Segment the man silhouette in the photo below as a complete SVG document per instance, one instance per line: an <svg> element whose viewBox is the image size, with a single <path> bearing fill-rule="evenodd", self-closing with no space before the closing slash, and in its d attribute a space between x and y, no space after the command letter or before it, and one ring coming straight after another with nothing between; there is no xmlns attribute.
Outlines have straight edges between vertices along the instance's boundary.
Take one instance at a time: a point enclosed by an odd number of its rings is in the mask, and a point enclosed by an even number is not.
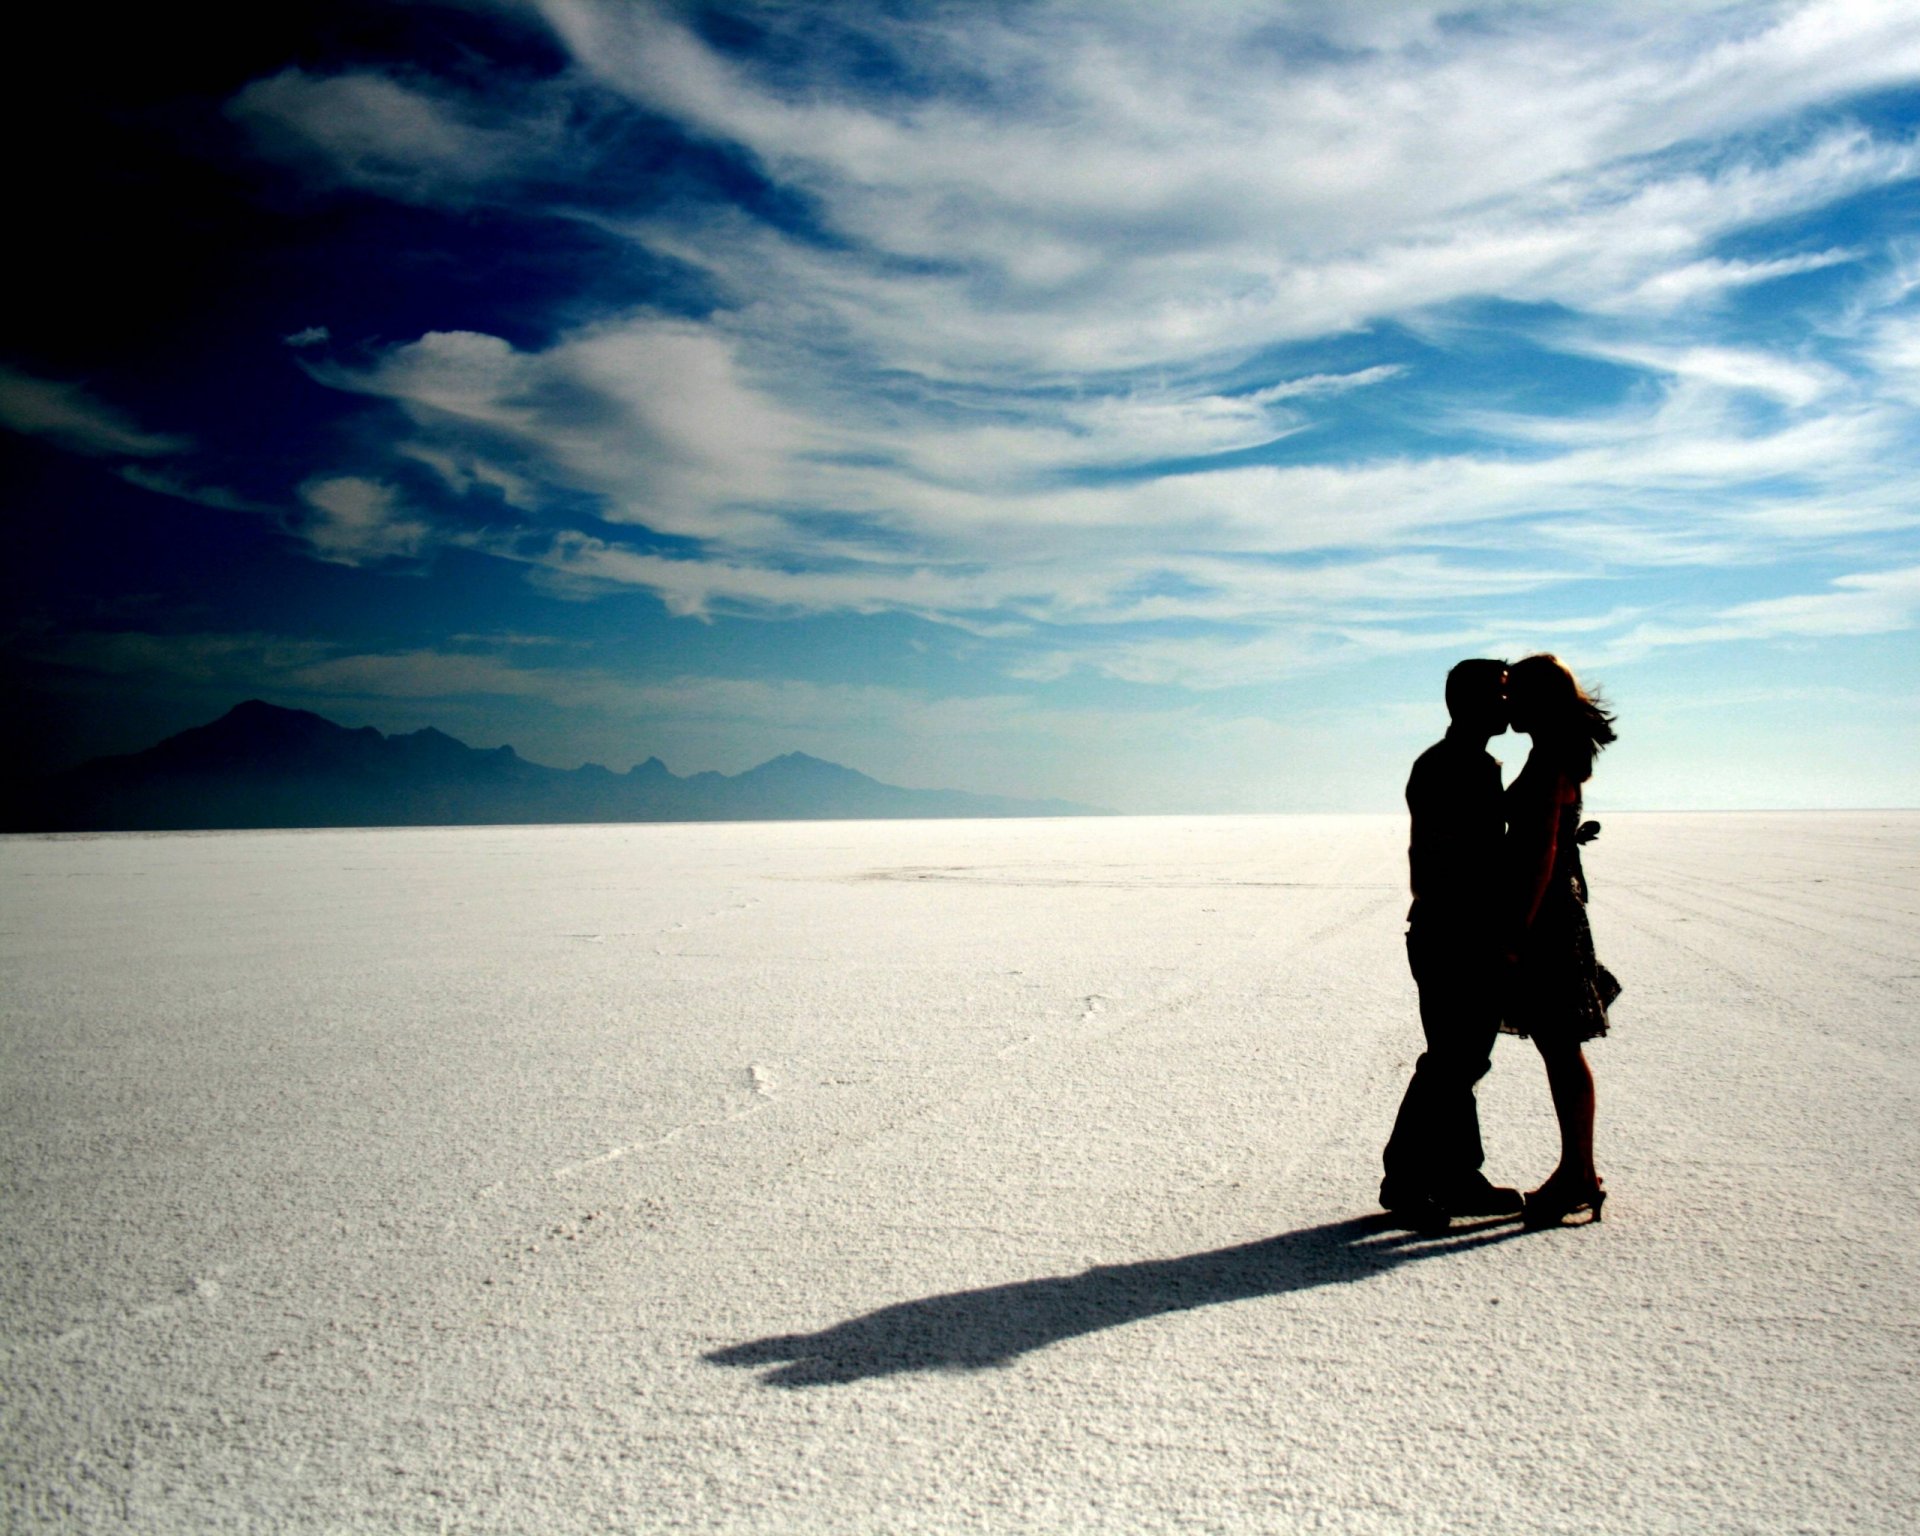
<svg viewBox="0 0 1920 1536"><path fill-rule="evenodd" d="M1503 953L1498 919L1504 821L1500 765L1486 750L1490 738L1508 730L1504 661L1472 658L1455 664L1446 678L1445 697L1451 721L1445 737L1416 759L1405 791L1411 819L1409 862L1413 897L1406 940L1427 1048L1417 1061L1385 1152L1381 1205L1415 1225L1442 1224L1451 1216L1496 1216L1518 1213L1524 1202L1515 1189L1492 1186L1480 1170L1484 1157L1473 1088L1487 1070L1499 1024Z"/></svg>

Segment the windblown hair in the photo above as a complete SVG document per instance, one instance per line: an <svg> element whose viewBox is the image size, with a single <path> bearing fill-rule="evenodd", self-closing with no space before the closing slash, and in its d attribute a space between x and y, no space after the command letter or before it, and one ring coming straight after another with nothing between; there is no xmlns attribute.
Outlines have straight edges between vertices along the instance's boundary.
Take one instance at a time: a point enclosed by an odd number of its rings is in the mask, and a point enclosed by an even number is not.
<svg viewBox="0 0 1920 1536"><path fill-rule="evenodd" d="M1514 663L1508 673L1508 697L1524 696L1534 705L1535 740L1551 744L1576 782L1583 782L1591 776L1594 758L1605 746L1615 740L1614 717L1596 690L1583 689L1570 669L1554 655L1540 652Z"/></svg>

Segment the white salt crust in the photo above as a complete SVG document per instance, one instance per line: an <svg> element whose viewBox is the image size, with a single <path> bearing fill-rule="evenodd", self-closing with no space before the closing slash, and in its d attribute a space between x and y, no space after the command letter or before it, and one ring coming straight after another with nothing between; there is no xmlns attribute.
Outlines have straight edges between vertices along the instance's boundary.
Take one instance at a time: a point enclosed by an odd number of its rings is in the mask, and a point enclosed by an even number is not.
<svg viewBox="0 0 1920 1536"><path fill-rule="evenodd" d="M1403 818L1260 818L395 830L0 840L0 1517L6 1530L1773 1532L1913 1530L1920 1521L1920 1192L1920 813L1612 816L1588 860L1599 954L1627 983L1612 1036L1594 1046L1606 1222L1526 1236L1509 1224L1414 1240L1373 1220L1378 1154L1420 1038L1402 952ZM1481 1095L1492 1176L1526 1186L1553 1166L1554 1126L1532 1047L1504 1039Z"/></svg>

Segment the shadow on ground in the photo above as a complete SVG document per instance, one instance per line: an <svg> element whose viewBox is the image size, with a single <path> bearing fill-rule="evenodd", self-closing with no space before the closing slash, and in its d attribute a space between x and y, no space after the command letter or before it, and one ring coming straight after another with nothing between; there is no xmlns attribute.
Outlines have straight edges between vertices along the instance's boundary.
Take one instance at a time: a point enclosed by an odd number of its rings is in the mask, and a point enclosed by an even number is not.
<svg viewBox="0 0 1920 1536"><path fill-rule="evenodd" d="M1243 1245L1183 1257L1093 1268L1078 1275L1050 1277L902 1302L813 1333L769 1337L713 1351L704 1357L712 1363L748 1368L771 1367L761 1379L769 1385L792 1388L839 1384L904 1372L971 1370L1001 1366L1024 1354L1064 1340L1172 1312L1367 1279L1410 1261L1452 1254L1519 1235L1518 1223L1482 1223L1427 1237L1397 1228L1379 1214L1287 1232Z"/></svg>

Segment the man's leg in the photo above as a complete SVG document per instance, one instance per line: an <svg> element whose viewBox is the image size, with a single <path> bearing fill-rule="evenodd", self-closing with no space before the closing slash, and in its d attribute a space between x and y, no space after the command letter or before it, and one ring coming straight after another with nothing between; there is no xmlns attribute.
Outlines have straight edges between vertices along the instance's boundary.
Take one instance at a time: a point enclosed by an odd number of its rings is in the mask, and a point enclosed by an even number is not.
<svg viewBox="0 0 1920 1536"><path fill-rule="evenodd" d="M1384 1155L1383 1203L1394 1209L1422 1200L1456 1208L1459 1214L1503 1214L1518 1207L1518 1197L1512 1191L1493 1191L1480 1171L1484 1159L1473 1087L1487 1071L1498 1026L1497 1004L1485 968L1461 964L1458 947L1415 931L1408 936L1409 958L1419 992L1421 1020L1428 1048L1418 1060Z"/></svg>

